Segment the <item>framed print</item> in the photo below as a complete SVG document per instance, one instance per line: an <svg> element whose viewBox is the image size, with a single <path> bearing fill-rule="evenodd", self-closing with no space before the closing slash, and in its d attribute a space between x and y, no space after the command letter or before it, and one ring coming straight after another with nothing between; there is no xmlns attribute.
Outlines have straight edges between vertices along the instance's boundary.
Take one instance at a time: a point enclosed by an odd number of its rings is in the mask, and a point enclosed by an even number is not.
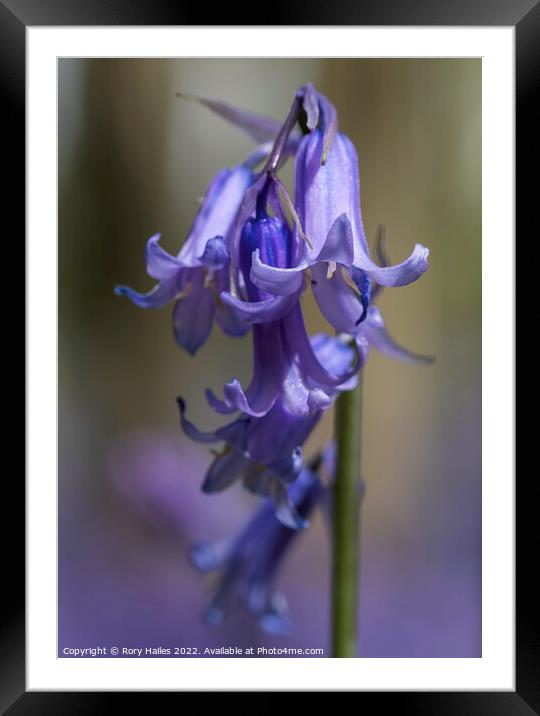
<svg viewBox="0 0 540 716"><path fill-rule="evenodd" d="M530 124L538 64L539 6L455 6L446 16L429 4L344 12L338 5L332 24L316 7L279 25L197 25L195 16L164 4L92 9L83 4L3 4L3 83L13 158L10 205L25 212L27 305L26 568L25 622L17 596L6 615L3 708L10 714L106 710L106 692L355 691L361 699L381 697L426 713L532 713L538 706L530 603L516 609L515 574L524 595L529 577L516 554L530 537L516 516L514 398L515 224L530 217L532 187L518 176L535 159ZM20 151L26 146L25 199ZM21 483L13 484L13 505L21 501ZM517 495L527 503L527 484Z"/></svg>

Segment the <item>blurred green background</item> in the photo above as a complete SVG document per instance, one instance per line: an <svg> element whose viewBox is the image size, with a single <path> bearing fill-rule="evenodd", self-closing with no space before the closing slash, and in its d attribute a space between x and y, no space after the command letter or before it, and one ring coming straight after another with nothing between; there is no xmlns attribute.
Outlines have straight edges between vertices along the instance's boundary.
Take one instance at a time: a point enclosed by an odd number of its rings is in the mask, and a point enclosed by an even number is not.
<svg viewBox="0 0 540 716"><path fill-rule="evenodd" d="M360 163L362 212L369 239L373 240L378 222L387 226L387 249L393 262L402 261L417 241L430 247L430 269L415 285L384 291L379 302L392 335L410 349L437 356L430 368L396 364L372 351L365 373L362 475L368 485L362 521L361 652L364 656L481 656L481 60L145 59L60 59L58 65L59 215L59 370L60 630L64 644L76 638L90 645L107 634L136 639L137 626L150 615L159 634L198 618L209 593L204 580L184 566L184 541L237 529L239 514L249 513L256 503L238 489L232 496L201 497L199 519L176 540L161 539L159 527L148 528L111 485L111 454L134 435L158 435L192 456L196 466L179 473L178 482L199 486L209 455L199 446L187 445L180 435L175 395L185 396L193 422L214 427L221 422L204 403L204 387L219 389L234 375L247 380L251 371L250 339L229 340L217 329L194 359L173 343L170 308L145 313L112 293L116 283L149 290L143 257L146 239L160 231L164 248L176 254L186 236L208 182L219 167L236 165L254 145L237 130L199 106L175 98L176 90L215 97L278 119L285 117L296 86L312 81L338 107L341 128L356 144ZM327 636L329 554L324 520L317 518L289 556L280 582L292 592L291 616L299 628L289 643L301 643L307 633L322 647ZM305 450L309 454L330 439L333 415L328 413ZM304 303L309 330L327 329L311 297ZM264 639L242 616L233 621L235 640L244 629L251 640ZM101 580L109 585L99 609L92 597ZM197 638L222 640L228 631L214 636L202 625ZM205 519L205 501L213 502Z"/></svg>

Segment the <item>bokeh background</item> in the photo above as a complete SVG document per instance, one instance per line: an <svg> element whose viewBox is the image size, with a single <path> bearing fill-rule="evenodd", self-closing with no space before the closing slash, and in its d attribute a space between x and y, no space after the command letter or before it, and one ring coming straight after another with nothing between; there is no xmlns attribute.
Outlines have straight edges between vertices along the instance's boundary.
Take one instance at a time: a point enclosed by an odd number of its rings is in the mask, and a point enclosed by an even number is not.
<svg viewBox="0 0 540 716"><path fill-rule="evenodd" d="M378 223L386 223L388 252L394 262L404 259L416 241L431 247L431 267L419 282L405 288L385 290L380 301L390 331L409 348L437 356L433 367L400 365L372 352L365 376L362 474L367 484L362 520L360 655L367 657L481 657L481 60L153 59L60 59L58 64L59 234L59 656L65 647L110 646L256 646L329 647L329 550L327 524L320 514L296 541L276 581L287 597L295 629L289 637L269 637L240 609L218 628L205 625L200 617L211 595L212 579L195 572L185 558L191 541L236 533L258 504L238 487L215 497L198 492L210 456L205 447L187 442L180 433L174 396L183 394L194 422L214 427L220 422L204 403L203 390L208 385L217 390L234 375L247 380L251 367L250 341L225 339L218 328L194 359L185 354L173 343L170 308L145 313L112 293L115 283L126 283L142 291L153 285L145 272L143 255L146 238L161 231L164 248L177 253L185 238L209 179L221 166L237 164L253 145L238 130L196 105L176 99L176 90L217 97L263 114L285 118L295 87L310 80L338 106L341 129L350 135L359 152L364 223L372 240ZM332 434L331 412L310 439L306 453L315 452ZM309 297L304 304L310 331L327 328Z"/></svg>

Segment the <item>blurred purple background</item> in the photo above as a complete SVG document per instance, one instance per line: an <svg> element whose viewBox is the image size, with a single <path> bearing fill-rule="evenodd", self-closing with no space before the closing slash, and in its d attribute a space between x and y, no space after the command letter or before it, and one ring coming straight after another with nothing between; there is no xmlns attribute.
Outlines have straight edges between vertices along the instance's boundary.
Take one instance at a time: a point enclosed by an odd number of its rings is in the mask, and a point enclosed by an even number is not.
<svg viewBox="0 0 540 716"><path fill-rule="evenodd" d="M364 221L371 240L378 222L387 224L387 248L393 261L403 260L417 240L431 248L431 269L416 285L384 292L380 302L390 331L410 349L438 356L431 368L397 365L373 353L365 372L363 477L368 485L362 520L360 655L368 657L481 657L481 60L60 60L59 65L59 656L65 647L286 646L329 647L329 550L327 525L321 513L294 543L276 583L288 600L295 631L288 637L265 636L254 619L237 609L220 627L207 626L201 619L216 578L195 572L185 557L192 540L230 536L240 529L259 503L239 488L208 497L198 491L210 457L207 450L182 438L174 396L185 395L193 421L213 428L220 423L204 403L204 387L218 388L233 375L249 377L251 360L250 341L225 339L217 329L194 360L180 351L172 338L170 311L144 312L112 294L116 282L149 289L142 256L147 237L160 230L165 249L177 251L186 235L205 186L218 167L236 164L252 145L241 134L201 108L175 99L177 89L217 97L277 118L284 118L295 87L310 80L338 106L342 130L349 134L359 150ZM332 414L327 415L305 450L313 455L331 436ZM304 305L310 330L328 329L309 298Z"/></svg>

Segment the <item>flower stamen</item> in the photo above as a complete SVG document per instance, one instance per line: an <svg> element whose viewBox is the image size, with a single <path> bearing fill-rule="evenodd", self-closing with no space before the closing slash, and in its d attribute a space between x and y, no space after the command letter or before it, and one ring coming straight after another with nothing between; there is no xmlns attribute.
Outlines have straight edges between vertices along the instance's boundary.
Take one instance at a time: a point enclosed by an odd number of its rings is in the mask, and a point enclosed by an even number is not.
<svg viewBox="0 0 540 716"><path fill-rule="evenodd" d="M337 262L332 260L328 262L327 273L326 277L329 281L333 277L336 271L337 267Z"/></svg>

